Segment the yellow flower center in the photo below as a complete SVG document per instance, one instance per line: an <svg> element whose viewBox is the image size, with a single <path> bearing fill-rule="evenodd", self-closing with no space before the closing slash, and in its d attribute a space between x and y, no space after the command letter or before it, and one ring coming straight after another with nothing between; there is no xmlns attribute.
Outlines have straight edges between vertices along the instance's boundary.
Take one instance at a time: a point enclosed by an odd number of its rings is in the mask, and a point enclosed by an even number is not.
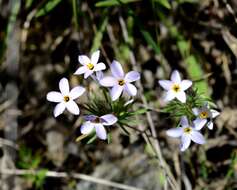
<svg viewBox="0 0 237 190"><path fill-rule="evenodd" d="M67 102L70 100L69 96L64 96L64 101Z"/></svg>
<svg viewBox="0 0 237 190"><path fill-rule="evenodd" d="M184 128L184 133L185 133L189 134L192 130L193 129L189 127L185 127L187 128Z"/></svg>
<svg viewBox="0 0 237 190"><path fill-rule="evenodd" d="M179 92L181 88L180 87L179 85L175 84L174 84L172 88L175 92Z"/></svg>
<svg viewBox="0 0 237 190"><path fill-rule="evenodd" d="M208 118L208 113L206 111L202 111L199 116L200 116L201 119L205 119Z"/></svg>
<svg viewBox="0 0 237 190"><path fill-rule="evenodd" d="M90 64L87 64L87 66L89 70L93 70L94 69L94 65L92 63L88 63Z"/></svg>
<svg viewBox="0 0 237 190"><path fill-rule="evenodd" d="M118 84L121 86L122 86L126 83L125 82L122 78L121 80L118 80Z"/></svg>

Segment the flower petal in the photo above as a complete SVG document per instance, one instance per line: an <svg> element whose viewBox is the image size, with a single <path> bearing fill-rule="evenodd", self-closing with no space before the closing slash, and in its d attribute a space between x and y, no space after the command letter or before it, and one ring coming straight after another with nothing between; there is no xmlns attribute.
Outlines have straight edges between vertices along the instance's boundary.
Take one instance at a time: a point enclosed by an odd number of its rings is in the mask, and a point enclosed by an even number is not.
<svg viewBox="0 0 237 190"><path fill-rule="evenodd" d="M92 75L90 75L93 80L96 81L97 81L97 79L95 75L94 76L94 72Z"/></svg>
<svg viewBox="0 0 237 190"><path fill-rule="evenodd" d="M187 80L182 80L180 85L182 90L184 91L188 89L190 86L191 88L192 82L193 81Z"/></svg>
<svg viewBox="0 0 237 190"><path fill-rule="evenodd" d="M108 76L103 78L99 81L101 85L107 87L111 87L117 85L118 83L117 79L113 78L115 77Z"/></svg>
<svg viewBox="0 0 237 190"><path fill-rule="evenodd" d="M175 93L171 90L169 90L169 92L168 90L164 99L165 103L166 102L173 100L175 97Z"/></svg>
<svg viewBox="0 0 237 190"><path fill-rule="evenodd" d="M82 95L85 91L85 88L84 88L80 86L76 86L78 87L74 87L70 92L69 95L72 100L76 99L77 98Z"/></svg>
<svg viewBox="0 0 237 190"><path fill-rule="evenodd" d="M53 102L59 102L63 101L63 97L61 93L54 91L52 91L46 94L48 95L46 97L48 101Z"/></svg>
<svg viewBox="0 0 237 190"><path fill-rule="evenodd" d="M98 117L94 115L87 115L83 117L85 118L84 119L87 121L93 121Z"/></svg>
<svg viewBox="0 0 237 190"><path fill-rule="evenodd" d="M196 117L197 116L199 115L199 109L197 108L193 108L192 111Z"/></svg>
<svg viewBox="0 0 237 190"><path fill-rule="evenodd" d="M89 76L93 74L93 70L87 70L84 75L84 79L88 78Z"/></svg>
<svg viewBox="0 0 237 190"><path fill-rule="evenodd" d="M166 131L166 134L171 137L180 137L183 133L183 129L181 127L177 127L177 128L170 129Z"/></svg>
<svg viewBox="0 0 237 190"><path fill-rule="evenodd" d="M140 79L140 73L136 71L132 71L128 72L125 76L125 81L128 82L132 82L136 81Z"/></svg>
<svg viewBox="0 0 237 190"><path fill-rule="evenodd" d="M187 116L182 116L180 121L180 125L183 127L188 127L189 126L189 122Z"/></svg>
<svg viewBox="0 0 237 190"><path fill-rule="evenodd" d="M54 117L56 117L63 113L63 112L65 109L65 105L62 101L62 103L57 104L54 110Z"/></svg>
<svg viewBox="0 0 237 190"><path fill-rule="evenodd" d="M112 125L117 122L118 118L117 120L117 116L116 118L113 114L107 114L105 115L104 115L100 117L104 122L101 123L104 125Z"/></svg>
<svg viewBox="0 0 237 190"><path fill-rule="evenodd" d="M123 79L124 77L124 72L120 63L114 60L111 65L110 67L111 69L112 74L115 78L119 79Z"/></svg>
<svg viewBox="0 0 237 190"><path fill-rule="evenodd" d="M191 140L198 144L204 144L205 143L205 139L203 135L199 132L198 131L192 130L191 134L190 135Z"/></svg>
<svg viewBox="0 0 237 190"><path fill-rule="evenodd" d="M182 135L181 139L181 143L180 150L183 151L184 151L190 146L191 140L189 136L190 135L184 135L186 134Z"/></svg>
<svg viewBox="0 0 237 190"><path fill-rule="evenodd" d="M213 118L214 118L218 116L219 114L220 116L220 112L217 111L213 109L210 110L212 117Z"/></svg>
<svg viewBox="0 0 237 190"><path fill-rule="evenodd" d="M94 52L91 57L91 63L94 65L96 65L98 62L100 54L100 51L98 50Z"/></svg>
<svg viewBox="0 0 237 190"><path fill-rule="evenodd" d="M171 75L171 80L174 84L175 83L179 84L181 82L181 78L179 72L176 70L174 70Z"/></svg>
<svg viewBox="0 0 237 190"><path fill-rule="evenodd" d="M133 84L127 83L126 82L124 89L130 96L135 96L137 93L137 89Z"/></svg>
<svg viewBox="0 0 237 190"><path fill-rule="evenodd" d="M96 74L96 78L99 82L104 76L104 75L102 71L97 71Z"/></svg>
<svg viewBox="0 0 237 190"><path fill-rule="evenodd" d="M117 100L120 96L123 90L123 86L118 85L114 85L116 86L113 86L112 91L111 89L110 93L112 100L113 101Z"/></svg>
<svg viewBox="0 0 237 190"><path fill-rule="evenodd" d="M107 134L105 129L103 125L101 124L97 124L95 125L96 133L96 134L100 139L105 140L107 138Z"/></svg>
<svg viewBox="0 0 237 190"><path fill-rule="evenodd" d="M207 127L211 130L213 129L213 123L214 122L210 121L207 123Z"/></svg>
<svg viewBox="0 0 237 190"><path fill-rule="evenodd" d="M70 94L69 93L69 84L68 79L64 78L62 78L59 83L59 88L63 96Z"/></svg>
<svg viewBox="0 0 237 190"><path fill-rule="evenodd" d="M159 83L161 87L168 91L169 90L170 90L173 84L173 82L168 80L159 80Z"/></svg>
<svg viewBox="0 0 237 190"><path fill-rule="evenodd" d="M79 75L85 73L88 69L88 67L86 66L82 66L78 68L74 74L77 75Z"/></svg>
<svg viewBox="0 0 237 190"><path fill-rule="evenodd" d="M105 64L103 63L97 63L99 64L95 65L94 71L99 71L107 69L106 68Z"/></svg>
<svg viewBox="0 0 237 190"><path fill-rule="evenodd" d="M68 109L68 111L75 115L79 115L80 111L78 106L74 101L70 101L65 104L67 109Z"/></svg>
<svg viewBox="0 0 237 190"><path fill-rule="evenodd" d="M87 121L88 122L83 123L80 129L81 133L83 134L87 134L91 133L94 128L94 126L91 122Z"/></svg>
<svg viewBox="0 0 237 190"><path fill-rule="evenodd" d="M88 57L89 56L84 55L80 55L78 58L78 60L82 65L86 65L92 62L91 61Z"/></svg>
<svg viewBox="0 0 237 190"><path fill-rule="evenodd" d="M186 101L186 96L185 92L181 91L177 93L176 94L176 98L183 103L187 102Z"/></svg>
<svg viewBox="0 0 237 190"><path fill-rule="evenodd" d="M198 130L202 129L207 122L207 119L196 118L193 122L194 123L194 127L197 131Z"/></svg>

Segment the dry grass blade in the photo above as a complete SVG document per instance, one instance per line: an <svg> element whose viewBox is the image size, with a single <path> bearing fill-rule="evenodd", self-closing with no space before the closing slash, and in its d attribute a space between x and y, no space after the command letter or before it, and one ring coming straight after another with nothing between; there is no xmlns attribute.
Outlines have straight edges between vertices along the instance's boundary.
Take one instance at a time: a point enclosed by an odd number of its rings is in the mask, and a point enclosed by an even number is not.
<svg viewBox="0 0 237 190"><path fill-rule="evenodd" d="M222 32L222 36L224 40L231 50L237 59L237 38L231 34L228 30L223 30Z"/></svg>

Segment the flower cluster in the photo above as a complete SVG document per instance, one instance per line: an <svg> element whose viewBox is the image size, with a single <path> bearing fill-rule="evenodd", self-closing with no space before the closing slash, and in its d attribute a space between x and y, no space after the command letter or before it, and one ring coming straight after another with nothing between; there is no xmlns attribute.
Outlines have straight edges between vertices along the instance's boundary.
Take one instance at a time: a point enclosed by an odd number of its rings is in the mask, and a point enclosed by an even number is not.
<svg viewBox="0 0 237 190"><path fill-rule="evenodd" d="M213 129L213 119L219 115L219 112L215 110L210 108L210 106L207 102L203 102L201 106L197 107L192 107L198 104L194 101L196 100L195 95L190 95L188 103L187 98L188 92L186 95L185 91L189 89L192 85L192 81L188 80L181 80L180 73L176 70L171 73L171 80L160 80L159 83L163 89L164 88L167 91L164 100L168 102L173 101L177 101L177 100L181 102L181 104L175 102L172 106L172 109L180 110L184 110L184 113L187 113L187 115L182 115L180 122L177 128L167 130L167 135L171 137L177 137L181 139L181 143L180 148L181 151L185 151L190 145L191 141L192 141L198 144L204 144L205 142L204 136L199 131L206 125L209 129ZM190 107L192 108L190 112ZM169 103L168 106L169 108Z"/></svg>
<svg viewBox="0 0 237 190"><path fill-rule="evenodd" d="M75 75L80 75L84 74L84 80L91 76L94 80L95 78L102 87L107 87L111 88L109 93L111 97L112 101L118 100L124 92L130 96L136 96L137 92L137 88L131 83L136 81L140 79L140 74L135 71L131 71L125 74L122 67L120 63L114 60L110 66L112 76L104 76L103 72L106 68L105 64L99 61L100 51L98 50L92 54L90 58L85 55L80 55L78 58L79 63L82 65L76 70ZM59 88L60 92L52 91L47 94L47 100L51 102L56 102L57 104L54 110L54 116L57 117L64 112L65 108L71 113L75 115L80 115L80 110L75 100L79 97L84 94L86 90L84 87L80 86L75 87L70 90L68 79L62 78L59 82ZM104 126L110 126L115 124L118 120L114 113L108 113L101 115L102 111L97 115L89 115L85 116L85 122L81 126L80 130L83 135L88 135L92 133L94 129L97 137L103 140L107 139L107 134L106 130ZM133 102L130 99L129 102Z"/></svg>
<svg viewBox="0 0 237 190"><path fill-rule="evenodd" d="M145 108L134 111L129 110L134 102L133 98L128 100L121 95L125 94L130 97L136 96L137 92L136 86L132 83L140 79L140 74L136 71L132 71L125 73L120 63L114 60L110 66L111 75L103 75L107 65L99 61L100 51L98 50L93 53L90 58L85 55L79 55L78 60L81 65L74 74L77 75L84 75L84 80L90 77L95 80L100 87L93 98L91 96L89 103L84 103L84 109L88 112L84 117L84 123L82 124L80 129L83 137L91 136L93 133L93 139L97 137L103 140L108 139L107 130L116 123L124 130L123 126L129 126L129 122L132 121L131 117L137 114L141 114L147 111ZM209 129L213 129L213 119L219 115L219 112L211 108L209 102L201 98L198 94L192 87L193 82L189 80L182 80L178 71L176 70L171 73L171 80L160 80L159 83L162 88L166 91L164 99L168 103L165 110L174 116L181 118L177 128L167 130L167 135L173 137L177 137L181 139L181 143L180 150L183 151L187 149L192 141L199 144L205 144L205 139L200 131L205 125ZM80 110L76 100L86 92L86 88L79 86L74 87L70 91L69 82L66 78L62 78L59 82L59 88L60 92L52 91L47 94L47 100L58 103L54 109L54 116L57 117L66 110L75 115L80 115ZM104 99L100 99L99 91L103 91Z"/></svg>

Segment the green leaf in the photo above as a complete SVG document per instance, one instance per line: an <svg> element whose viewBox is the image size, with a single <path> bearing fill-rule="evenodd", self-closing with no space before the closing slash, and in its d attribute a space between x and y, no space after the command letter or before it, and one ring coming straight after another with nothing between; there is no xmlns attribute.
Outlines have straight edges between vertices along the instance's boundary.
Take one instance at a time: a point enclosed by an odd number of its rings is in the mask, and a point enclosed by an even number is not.
<svg viewBox="0 0 237 190"><path fill-rule="evenodd" d="M108 133L107 136L107 142L109 145L112 141L112 137L111 133Z"/></svg>
<svg viewBox="0 0 237 190"><path fill-rule="evenodd" d="M100 1L95 4L96 7L105 7L116 6L118 5L131 3L136 2L141 0L102 0L104 1Z"/></svg>
<svg viewBox="0 0 237 190"><path fill-rule="evenodd" d="M35 177L35 181L34 182L37 189L39 189L43 186L46 176L46 175L48 171L47 169L42 169L38 171Z"/></svg>
<svg viewBox="0 0 237 190"><path fill-rule="evenodd" d="M91 47L91 52L93 52L97 50L101 46L101 42L103 38L103 35L105 31L106 27L108 23L108 16L105 16L103 21L102 22L102 23L98 31L97 31L93 40L92 49Z"/></svg>
<svg viewBox="0 0 237 190"><path fill-rule="evenodd" d="M95 141L97 137L95 133L87 142L86 144L90 144L94 142Z"/></svg>
<svg viewBox="0 0 237 190"><path fill-rule="evenodd" d="M187 66L187 71L192 80L199 78L200 78L205 75L202 69L195 56L193 55L189 55L185 60L185 62ZM198 89L199 93L205 94L205 95L209 96L210 94L207 82L205 80L201 80L203 81L197 82L193 85Z"/></svg>
<svg viewBox="0 0 237 190"><path fill-rule="evenodd" d="M154 0L154 2L156 2L163 6L164 7L168 9L171 9L171 6L168 0Z"/></svg>
<svg viewBox="0 0 237 190"><path fill-rule="evenodd" d="M178 0L179 5L180 4L185 3L198 3L200 1L196 0Z"/></svg>
<svg viewBox="0 0 237 190"><path fill-rule="evenodd" d="M159 171L158 175L159 177L159 181L162 186L164 186L166 181L167 180L165 174L164 176L163 172Z"/></svg>
<svg viewBox="0 0 237 190"><path fill-rule="evenodd" d="M208 179L208 169L205 161L202 161L201 164L200 172L203 179Z"/></svg>
<svg viewBox="0 0 237 190"><path fill-rule="evenodd" d="M32 159L31 165L31 169L34 169L38 167L41 161L41 159L40 155L35 155Z"/></svg>
<svg viewBox="0 0 237 190"><path fill-rule="evenodd" d="M34 0L26 0L25 7L27 8L31 7L32 4Z"/></svg>
<svg viewBox="0 0 237 190"><path fill-rule="evenodd" d="M145 150L146 154L147 154L152 157L156 156L156 153L150 144L146 144L145 146Z"/></svg>
<svg viewBox="0 0 237 190"><path fill-rule="evenodd" d="M145 108L140 108L142 109L138 109L137 111L130 113L133 115L138 115L143 114L147 112L147 109Z"/></svg>
<svg viewBox="0 0 237 190"><path fill-rule="evenodd" d="M187 57L188 56L190 51L190 47L189 43L185 40L179 40L177 43L177 45L181 54L183 57Z"/></svg>
<svg viewBox="0 0 237 190"><path fill-rule="evenodd" d="M156 54L160 54L160 49L159 45L155 42L149 32L145 30L141 30L141 32L148 45L150 45L155 52Z"/></svg>
<svg viewBox="0 0 237 190"><path fill-rule="evenodd" d="M48 2L40 9L39 10L36 14L35 17L39 17L44 16L54 9L57 5L59 5L60 2L62 2L62 0L48 0L50 1L46 1Z"/></svg>

